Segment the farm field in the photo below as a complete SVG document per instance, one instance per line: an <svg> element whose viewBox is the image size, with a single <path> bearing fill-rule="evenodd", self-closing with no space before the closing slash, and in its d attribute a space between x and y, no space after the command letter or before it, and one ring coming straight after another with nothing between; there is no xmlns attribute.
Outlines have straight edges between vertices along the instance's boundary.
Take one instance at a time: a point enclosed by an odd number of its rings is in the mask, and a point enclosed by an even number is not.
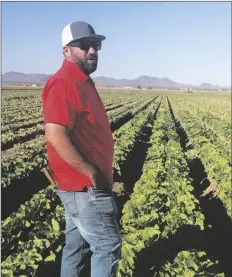
<svg viewBox="0 0 232 277"><path fill-rule="evenodd" d="M151 91L101 89L99 92L108 115L115 144L115 149L113 165L114 169L114 191L119 213L118 220L123 240L122 257L119 263L118 277L189 277L198 276L231 277L232 236L231 177L231 93L189 93L170 91ZM1 277L58 277L65 236L64 210L58 197L41 170L47 163L45 148L41 101L41 90L20 89L3 89L1 105L1 134L2 162L1 173L2 233L1 244L2 248L1 257L2 262ZM80 277L89 277L90 256Z"/></svg>

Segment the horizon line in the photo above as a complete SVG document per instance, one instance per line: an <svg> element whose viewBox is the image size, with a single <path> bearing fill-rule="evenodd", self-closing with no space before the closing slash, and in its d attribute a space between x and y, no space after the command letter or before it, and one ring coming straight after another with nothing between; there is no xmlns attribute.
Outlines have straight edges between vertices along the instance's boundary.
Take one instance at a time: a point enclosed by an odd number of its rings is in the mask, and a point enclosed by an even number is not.
<svg viewBox="0 0 232 277"><path fill-rule="evenodd" d="M197 86L201 86L203 84L208 84L214 86L228 87L230 88L232 87L231 83L230 85L223 85L213 84L209 82L206 82L206 81L199 84L199 83L194 85L190 83L187 83L177 82L165 76L166 77L160 77L143 74L141 74L141 75L132 79L130 77L130 79L125 77L121 78L110 77L102 75L96 76L91 78L101 78L99 77L109 78L117 80L123 80L123 79L127 80L131 80L131 81L143 76L146 77L162 79L167 79L176 83L184 85ZM18 73L28 75L38 74L45 75L52 75L56 72L52 73L37 73L39 72L31 73L26 73L18 71L10 70L12 71L2 72L1 75L2 75L13 72L14 73Z"/></svg>

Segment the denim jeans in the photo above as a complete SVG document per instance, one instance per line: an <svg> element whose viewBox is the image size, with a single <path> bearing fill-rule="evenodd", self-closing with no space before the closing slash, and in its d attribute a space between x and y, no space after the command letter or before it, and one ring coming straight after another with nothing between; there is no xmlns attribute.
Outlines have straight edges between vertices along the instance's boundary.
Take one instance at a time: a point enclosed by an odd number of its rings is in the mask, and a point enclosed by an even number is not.
<svg viewBox="0 0 232 277"><path fill-rule="evenodd" d="M121 236L116 217L118 212L113 193L111 189L105 190L91 187L82 192L68 191L64 191L56 190L65 208L66 230L66 240L62 255L61 270L61 277L80 277L81 264L82 260L86 253L90 250L92 251L91 262L91 277L115 277L117 272L118 262L121 256L121 244L122 246Z"/></svg>

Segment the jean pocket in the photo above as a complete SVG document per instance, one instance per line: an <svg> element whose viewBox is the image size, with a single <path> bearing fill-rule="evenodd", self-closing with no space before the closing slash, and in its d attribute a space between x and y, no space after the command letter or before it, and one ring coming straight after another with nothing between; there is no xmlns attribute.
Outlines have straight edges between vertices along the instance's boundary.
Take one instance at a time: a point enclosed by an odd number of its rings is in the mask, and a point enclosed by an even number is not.
<svg viewBox="0 0 232 277"><path fill-rule="evenodd" d="M111 189L110 187L104 188L97 188L93 186L89 188L90 193L92 193L94 195L99 195L97 196L104 195L113 195L112 187Z"/></svg>
<svg viewBox="0 0 232 277"><path fill-rule="evenodd" d="M75 193L71 191L59 191L58 189L57 193L60 198L63 205L69 216L76 217L78 216L78 211L75 199Z"/></svg>
<svg viewBox="0 0 232 277"><path fill-rule="evenodd" d="M89 197L92 202L97 209L97 210L103 212L101 213L113 214L117 214L118 212L118 210L113 192L111 188L103 189L96 188L94 187L90 187L88 190Z"/></svg>

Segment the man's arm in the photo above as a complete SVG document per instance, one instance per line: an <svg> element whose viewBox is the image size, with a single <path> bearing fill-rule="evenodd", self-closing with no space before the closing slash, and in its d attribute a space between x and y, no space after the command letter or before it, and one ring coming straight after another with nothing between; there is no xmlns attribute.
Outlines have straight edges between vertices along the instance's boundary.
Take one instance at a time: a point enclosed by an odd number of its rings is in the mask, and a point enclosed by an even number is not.
<svg viewBox="0 0 232 277"><path fill-rule="evenodd" d="M45 132L47 140L51 143L57 152L66 162L79 171L85 175L88 176L94 186L98 188L102 188L106 187L110 185L109 180L102 171L88 161L86 157L78 150L76 146L74 146L70 138L67 128L61 125L53 123L46 123L45 126Z"/></svg>

